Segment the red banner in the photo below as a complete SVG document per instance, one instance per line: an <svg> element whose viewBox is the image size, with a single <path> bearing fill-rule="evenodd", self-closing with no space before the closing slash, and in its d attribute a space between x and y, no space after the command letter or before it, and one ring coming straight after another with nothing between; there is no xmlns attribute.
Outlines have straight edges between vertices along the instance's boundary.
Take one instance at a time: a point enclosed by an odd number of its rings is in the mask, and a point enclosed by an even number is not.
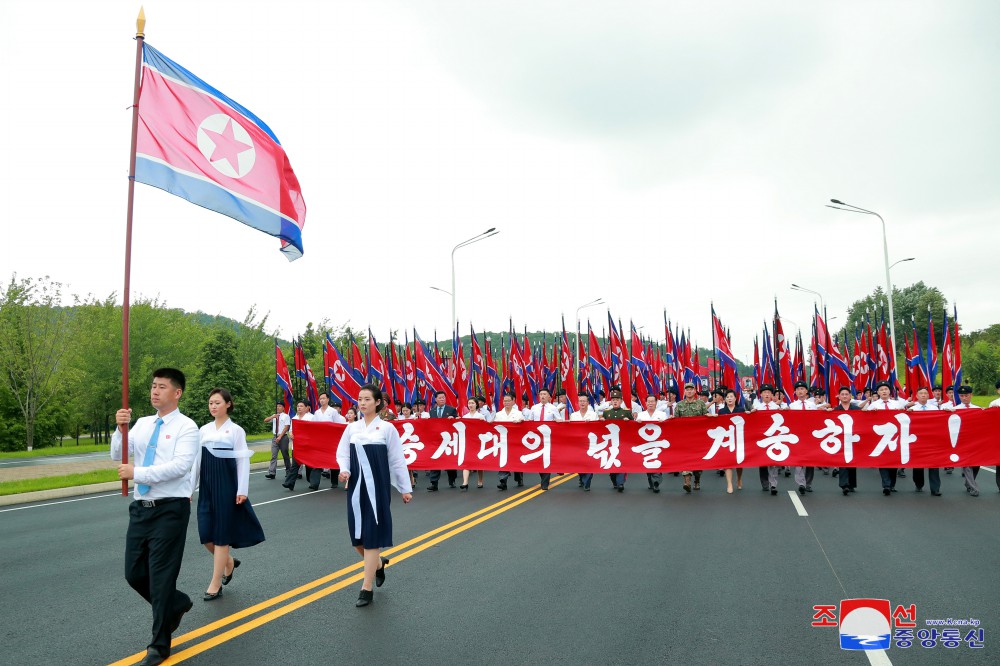
<svg viewBox="0 0 1000 666"><path fill-rule="evenodd" d="M659 472L778 465L846 467L957 467L1000 463L1000 410L969 410L953 413L946 412L854 411L789 411L673 419L656 423L637 423L632 421L489 423L479 420L424 419L392 422L400 433L408 466L412 469L471 469L537 472ZM295 424L294 454L298 462L314 467L336 468L335 452L345 425L300 421Z"/></svg>

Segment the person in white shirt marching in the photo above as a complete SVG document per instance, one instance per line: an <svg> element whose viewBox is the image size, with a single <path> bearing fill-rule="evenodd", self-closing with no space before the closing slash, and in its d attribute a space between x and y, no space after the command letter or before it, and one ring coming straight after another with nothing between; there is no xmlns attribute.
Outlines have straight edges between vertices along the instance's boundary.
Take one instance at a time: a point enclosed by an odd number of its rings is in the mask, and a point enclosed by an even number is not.
<svg viewBox="0 0 1000 666"><path fill-rule="evenodd" d="M479 410L479 406L475 398L470 398L467 402L467 412L461 418L465 420L478 420L485 421L487 420ZM468 489L471 470L467 469L462 469L463 480L459 490L463 491L467 491ZM477 476L477 488L482 489L484 486L484 472L481 470L476 470Z"/></svg>
<svg viewBox="0 0 1000 666"><path fill-rule="evenodd" d="M288 432L291 424L289 415L285 413L285 403L278 401L276 405L276 412L263 420L272 423L272 431L271 458L265 479L274 479L276 475L277 459L279 450L283 458L286 476L290 467Z"/></svg>
<svg viewBox="0 0 1000 666"><path fill-rule="evenodd" d="M140 418L128 432L128 446L134 462L119 464L118 475L121 480L135 480L133 500L129 506L129 523L125 541L125 577L130 586L150 604L152 611L152 638L141 664L152 666L162 663L171 654L171 635L178 627L183 616L194 606L189 596L175 589L180 570L191 509L192 482L191 472L194 461L199 452L199 430L193 421L179 412L178 405L186 384L185 375L174 367L154 370L149 399L157 414ZM122 432L117 428L111 438L110 455L113 460L122 461ZM127 427L131 418L131 408L116 411L116 422L119 427Z"/></svg>
<svg viewBox="0 0 1000 666"><path fill-rule="evenodd" d="M310 410L310 405L303 401L296 402L296 414L291 420L291 425L289 429L289 437L292 442L292 463L281 486L293 491L297 479L301 478L300 472L300 468L305 467L305 475L308 482L310 490L318 490L320 475L320 470L317 469L313 470L301 464L295 459L294 452L294 423L297 421L313 421L314 417Z"/></svg>
<svg viewBox="0 0 1000 666"><path fill-rule="evenodd" d="M569 422L585 422L598 421L599 419L596 409L591 407L588 397L582 393L578 397L578 408L570 415ZM593 473L580 473L578 486L589 492L593 477Z"/></svg>
<svg viewBox="0 0 1000 666"><path fill-rule="evenodd" d="M551 403L551 395L547 389L543 388L538 391L539 399L539 403L531 407L531 421L560 421L561 417L559 411L555 405ZM540 486L542 490L548 490L551 476L551 473L544 472L540 472Z"/></svg>
<svg viewBox="0 0 1000 666"><path fill-rule="evenodd" d="M762 384L758 392L759 400L754 403L754 411L777 411L781 409L778 403L774 402L775 387L768 384ZM780 466L765 466L759 467L759 476L763 491L769 490L772 497L777 495L777 485L779 476Z"/></svg>
<svg viewBox="0 0 1000 666"><path fill-rule="evenodd" d="M666 420L666 415L664 412L657 410L657 398L653 395L648 395L646 399L646 409L640 412L636 418L636 422L661 422ZM662 477L662 473L659 472L655 473L647 473L647 480L649 489L655 493L659 493Z"/></svg>
<svg viewBox="0 0 1000 666"><path fill-rule="evenodd" d="M931 411L939 411L937 405L931 403L930 392L927 387L919 387L916 393L916 400L908 409L908 411L916 412ZM939 468L929 468L929 474L930 488L932 496L941 496L940 487L940 472ZM913 471L913 479L916 491L921 492L923 488L925 475L923 468L915 468Z"/></svg>
<svg viewBox="0 0 1000 666"><path fill-rule="evenodd" d="M325 392L321 392L318 397L320 407L313 414L314 420L322 422L326 422L346 424L346 420L337 409L330 405L330 401L329 394Z"/></svg>
<svg viewBox="0 0 1000 666"><path fill-rule="evenodd" d="M878 398L869 403L864 411L889 410L901 410L905 408L906 404L904 400L896 400L891 398L891 387L888 381L882 381L877 384L876 391ZM888 496L897 489L895 489L898 468L880 468L879 469L883 491L884 496Z"/></svg>
<svg viewBox="0 0 1000 666"><path fill-rule="evenodd" d="M493 423L522 423L524 419L522 412L516 407L514 395L509 394L504 394L503 399L503 406L494 416ZM505 470L501 470L498 475L498 483L497 488L502 491L507 490L507 483L511 473ZM523 472L514 472L514 478L518 487L523 486Z"/></svg>
<svg viewBox="0 0 1000 666"><path fill-rule="evenodd" d="M391 486L400 492L404 505L412 500L412 489L400 438L397 429L379 418L378 413L384 405L382 392L377 385L367 384L359 389L358 401L361 417L346 428L338 445L336 456L340 470L339 480L348 484L348 527L352 544L363 559L364 567L362 586L356 606L365 607L373 601L373 582L380 588L385 581L385 569L390 560L380 555L381 548L392 547L392 517L389 506Z"/></svg>
<svg viewBox="0 0 1000 666"><path fill-rule="evenodd" d="M983 409L971 402L973 391L972 387L968 385L963 385L957 388L957 392L959 397L959 402L954 406L953 411L968 410L978 410ZM974 497L978 497L980 493L978 485L977 478L980 466L973 466L971 467L962 467L963 471L964 483L967 491ZM997 486L1000 487L1000 481Z"/></svg>
<svg viewBox="0 0 1000 666"><path fill-rule="evenodd" d="M815 411L817 408L816 404L809 398L809 390L807 385L804 381L799 381L794 384L795 398L787 407L788 410L809 411ZM794 476L800 496L813 491L811 485L814 475L814 467L808 467L796 466L794 469Z"/></svg>

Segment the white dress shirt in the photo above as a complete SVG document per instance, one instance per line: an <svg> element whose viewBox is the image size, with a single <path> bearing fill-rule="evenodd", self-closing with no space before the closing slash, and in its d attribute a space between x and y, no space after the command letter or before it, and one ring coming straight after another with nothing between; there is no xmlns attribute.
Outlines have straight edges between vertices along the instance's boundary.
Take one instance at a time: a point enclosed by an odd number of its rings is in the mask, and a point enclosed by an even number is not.
<svg viewBox="0 0 1000 666"><path fill-rule="evenodd" d="M991 408L996 408L1000 407L1000 398L998 398L990 403L989 406Z"/></svg>
<svg viewBox="0 0 1000 666"><path fill-rule="evenodd" d="M157 416L153 415L140 418L129 430L128 444L131 460L134 464L134 499L190 498L192 493L190 472L199 450L199 432L195 423L176 409L162 417L164 421L160 427L152 465L144 466L146 450L153 433ZM110 459L121 461L122 456L122 439L120 430L115 428L110 445ZM139 491L138 484L150 485L149 491L142 496Z"/></svg>
<svg viewBox="0 0 1000 666"><path fill-rule="evenodd" d="M249 479L249 460L253 453L248 448L244 429L230 420L228 420L218 429L214 421L210 422L202 427L199 432L201 446L208 449L214 455L218 452L219 457L230 457L235 458L237 471L237 495L247 496ZM200 483L200 468L201 454L200 449L192 467L191 477L193 490L198 490Z"/></svg>
<svg viewBox="0 0 1000 666"><path fill-rule="evenodd" d="M468 412L460 418L466 420L481 420L486 421L485 417L478 411L474 411L472 412Z"/></svg>
<svg viewBox="0 0 1000 666"><path fill-rule="evenodd" d="M927 403L922 405L918 402L913 404L910 411L940 411L936 405L930 403L928 399Z"/></svg>
<svg viewBox="0 0 1000 666"><path fill-rule="evenodd" d="M967 405L961 402L960 402L953 407L953 411L965 409L983 409L976 404L971 403Z"/></svg>
<svg viewBox="0 0 1000 666"><path fill-rule="evenodd" d="M783 409L784 407L773 401L767 403L757 400L755 400L752 405L753 411L777 411Z"/></svg>
<svg viewBox="0 0 1000 666"><path fill-rule="evenodd" d="M810 400L802 400L796 399L787 406L788 410L811 411L817 410L817 405Z"/></svg>
<svg viewBox="0 0 1000 666"><path fill-rule="evenodd" d="M654 411L651 415L648 410L644 410L639 413L636 418L636 421L641 422L657 422L666 420L666 415L662 412L654 409Z"/></svg>
<svg viewBox="0 0 1000 666"><path fill-rule="evenodd" d="M290 431L291 424L291 420L288 414L283 412L274 419L272 421L272 434L276 436L285 429L286 425Z"/></svg>
<svg viewBox="0 0 1000 666"><path fill-rule="evenodd" d="M542 421L542 411L544 407L544 421L561 421L562 418L556 406L551 403L544 404L538 403L530 408L531 418L527 420L536 421Z"/></svg>
<svg viewBox="0 0 1000 666"><path fill-rule="evenodd" d="M599 419L597 412L593 407L587 409L585 414L578 410L571 414L569 420L571 422L579 422L598 421Z"/></svg>
<svg viewBox="0 0 1000 666"><path fill-rule="evenodd" d="M898 410L905 409L906 402L902 400L894 400L890 398L889 400L876 399L865 408L865 411L888 410Z"/></svg>
<svg viewBox="0 0 1000 666"><path fill-rule="evenodd" d="M314 419L313 420L321 422L342 423L346 423L346 419L334 408L328 406L325 411L321 408L316 410L313 414Z"/></svg>
<svg viewBox="0 0 1000 666"><path fill-rule="evenodd" d="M522 411L518 410L515 404L508 413L503 407L495 413L493 421L495 423L503 422L512 423L519 423L524 421L524 417Z"/></svg>
<svg viewBox="0 0 1000 666"><path fill-rule="evenodd" d="M493 412L490 407L484 404L478 411L483 415L485 421L489 422L493 422Z"/></svg>
<svg viewBox="0 0 1000 666"><path fill-rule="evenodd" d="M289 436L294 441L294 421L297 420L307 421L311 421L315 420L312 413L306 412L301 418L298 414L290 420Z"/></svg>

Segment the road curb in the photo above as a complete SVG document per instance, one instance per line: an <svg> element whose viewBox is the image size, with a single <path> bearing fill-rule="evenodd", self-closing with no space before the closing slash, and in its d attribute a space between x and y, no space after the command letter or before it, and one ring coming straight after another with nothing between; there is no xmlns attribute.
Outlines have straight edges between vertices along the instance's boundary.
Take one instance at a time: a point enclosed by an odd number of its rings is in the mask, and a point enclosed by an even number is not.
<svg viewBox="0 0 1000 666"><path fill-rule="evenodd" d="M0 496L0 506L4 506L66 498L81 495L85 495L120 490L121 486L120 482L114 481L110 482L68 487ZM259 462L250 465L251 471L268 468L269 462Z"/></svg>

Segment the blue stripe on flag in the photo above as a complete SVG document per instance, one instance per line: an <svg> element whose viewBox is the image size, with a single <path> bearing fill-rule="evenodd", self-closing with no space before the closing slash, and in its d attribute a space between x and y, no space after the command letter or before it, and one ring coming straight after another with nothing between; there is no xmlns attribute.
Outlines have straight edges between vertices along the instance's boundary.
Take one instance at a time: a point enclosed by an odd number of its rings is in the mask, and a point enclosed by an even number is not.
<svg viewBox="0 0 1000 666"><path fill-rule="evenodd" d="M219 185L197 178L141 155L136 156L136 181L159 188L210 210L220 213L287 242L289 246L282 249L290 261L302 255L301 229L292 221L272 211L237 196Z"/></svg>

